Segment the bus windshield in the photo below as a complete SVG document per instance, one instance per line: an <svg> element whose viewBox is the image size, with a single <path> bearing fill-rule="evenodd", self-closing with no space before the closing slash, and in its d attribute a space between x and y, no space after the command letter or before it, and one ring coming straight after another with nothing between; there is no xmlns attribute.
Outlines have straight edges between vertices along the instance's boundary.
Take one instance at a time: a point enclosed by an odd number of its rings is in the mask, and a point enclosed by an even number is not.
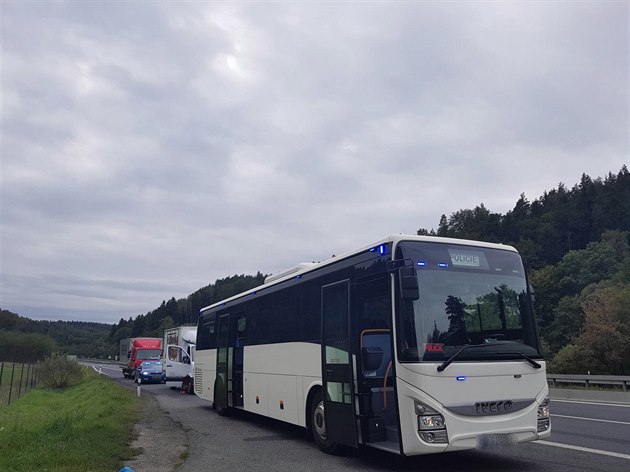
<svg viewBox="0 0 630 472"><path fill-rule="evenodd" d="M465 347L457 357L458 361L473 360L497 360L518 359L524 356L540 358L535 320L527 298L527 283L519 255L514 251L467 246L418 242L400 242L396 258L411 259L416 267L419 286L419 298L415 300L402 300L399 305L398 330L399 359L404 362L443 361Z"/></svg>

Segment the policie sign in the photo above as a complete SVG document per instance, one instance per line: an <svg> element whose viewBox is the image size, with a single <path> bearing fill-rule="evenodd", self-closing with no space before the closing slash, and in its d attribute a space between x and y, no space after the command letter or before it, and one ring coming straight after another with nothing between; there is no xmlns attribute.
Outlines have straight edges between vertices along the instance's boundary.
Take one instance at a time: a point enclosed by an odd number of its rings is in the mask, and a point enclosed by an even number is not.
<svg viewBox="0 0 630 472"><path fill-rule="evenodd" d="M455 267L481 269L488 270L488 264L485 256L482 252L457 249L452 249L448 249L451 261L451 264Z"/></svg>

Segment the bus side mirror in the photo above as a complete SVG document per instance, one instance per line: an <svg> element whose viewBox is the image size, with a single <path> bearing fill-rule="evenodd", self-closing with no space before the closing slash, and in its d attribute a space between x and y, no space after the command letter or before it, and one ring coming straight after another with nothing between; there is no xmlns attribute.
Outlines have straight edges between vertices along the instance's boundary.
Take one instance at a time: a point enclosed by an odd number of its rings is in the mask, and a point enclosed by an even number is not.
<svg viewBox="0 0 630 472"><path fill-rule="evenodd" d="M535 297L535 293L532 285L530 284L529 283L529 288L530 298L532 303L535 303L536 299Z"/></svg>
<svg viewBox="0 0 630 472"><path fill-rule="evenodd" d="M401 298L408 300L419 300L419 289L418 280L416 272L415 267L411 266L412 267L404 267L400 268L398 272L399 276L399 283L401 291Z"/></svg>

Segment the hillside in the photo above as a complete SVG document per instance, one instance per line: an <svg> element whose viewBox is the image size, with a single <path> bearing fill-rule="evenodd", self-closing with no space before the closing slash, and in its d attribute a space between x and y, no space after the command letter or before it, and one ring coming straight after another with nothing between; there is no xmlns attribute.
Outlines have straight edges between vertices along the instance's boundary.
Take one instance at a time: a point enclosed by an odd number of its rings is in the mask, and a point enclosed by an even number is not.
<svg viewBox="0 0 630 472"><path fill-rule="evenodd" d="M530 203L522 194L513 209L504 215L489 211L482 203L474 209L459 210L448 217L442 215L437 231L418 230L418 234L435 235L466 239L474 239L511 244L519 250L529 271L529 279L536 292L537 317L547 359L551 360L550 369L555 372L629 375L630 368L630 174L624 165L618 174L609 173L605 179L582 176L581 182L569 190L562 184Z"/></svg>
<svg viewBox="0 0 630 472"><path fill-rule="evenodd" d="M37 360L52 352L70 353L90 357L106 357L110 355L112 349L109 337L111 325L100 323L72 321L50 321L32 320L6 310L0 310L0 360L19 361Z"/></svg>
<svg viewBox="0 0 630 472"><path fill-rule="evenodd" d="M630 374L630 173L624 165L617 174L610 173L604 178L593 179L584 174L580 182L569 189L562 183L531 202L522 193L512 210L503 215L491 211L482 203L473 209L462 209L448 216L442 214L437 230L418 229L418 234L506 243L515 246L522 255L537 298L537 314L544 349L552 370L570 373ZM165 328L195 322L202 307L262 284L265 276L259 272L255 275L236 275L220 279L179 300L172 298L155 309L137 317L121 318L117 324L108 325L96 323L33 321L6 311L0 313L0 336L10 330L34 336L32 342L53 343L53 348L63 352L102 357L116 354L119 340L131 336L161 336Z"/></svg>

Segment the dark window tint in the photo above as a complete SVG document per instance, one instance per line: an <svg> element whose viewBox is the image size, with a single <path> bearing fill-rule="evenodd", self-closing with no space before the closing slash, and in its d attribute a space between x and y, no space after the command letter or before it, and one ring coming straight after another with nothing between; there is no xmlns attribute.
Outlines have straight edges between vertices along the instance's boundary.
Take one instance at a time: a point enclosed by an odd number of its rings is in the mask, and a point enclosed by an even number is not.
<svg viewBox="0 0 630 472"><path fill-rule="evenodd" d="M216 348L216 339L215 324L214 315L210 315L210 317L201 317L198 327L196 350L212 349Z"/></svg>

